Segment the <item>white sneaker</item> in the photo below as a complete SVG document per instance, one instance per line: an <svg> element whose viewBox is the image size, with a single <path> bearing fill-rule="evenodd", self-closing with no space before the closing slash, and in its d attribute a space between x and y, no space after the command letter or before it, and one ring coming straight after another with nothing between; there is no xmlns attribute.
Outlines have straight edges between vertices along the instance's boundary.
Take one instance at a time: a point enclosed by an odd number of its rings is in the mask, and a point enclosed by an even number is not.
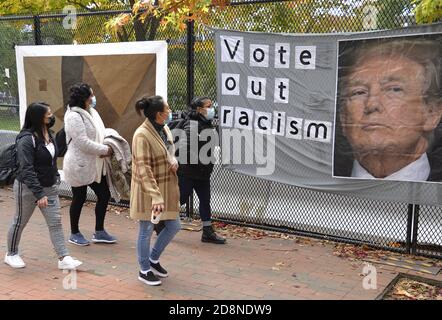
<svg viewBox="0 0 442 320"><path fill-rule="evenodd" d="M11 255L6 254L5 257L4 262L13 268L24 268L26 264L18 254L9 256Z"/></svg>
<svg viewBox="0 0 442 320"><path fill-rule="evenodd" d="M73 270L75 269L82 264L82 262L73 258L70 256L66 256L60 261L59 259L58 264L58 268L62 270Z"/></svg>

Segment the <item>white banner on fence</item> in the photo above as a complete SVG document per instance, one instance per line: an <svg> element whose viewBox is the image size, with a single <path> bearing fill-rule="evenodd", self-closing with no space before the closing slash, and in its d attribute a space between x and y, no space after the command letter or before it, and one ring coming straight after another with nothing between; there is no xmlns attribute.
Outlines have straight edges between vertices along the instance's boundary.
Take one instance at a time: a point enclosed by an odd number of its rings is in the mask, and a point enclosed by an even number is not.
<svg viewBox="0 0 442 320"><path fill-rule="evenodd" d="M334 192L382 200L438 205L442 194L442 102L441 91L442 23L425 26L417 26L395 30L349 34L292 35L216 30L217 78L220 128L224 166L230 170L270 180L317 190ZM258 155L256 146L259 140L263 140L265 159Z"/></svg>

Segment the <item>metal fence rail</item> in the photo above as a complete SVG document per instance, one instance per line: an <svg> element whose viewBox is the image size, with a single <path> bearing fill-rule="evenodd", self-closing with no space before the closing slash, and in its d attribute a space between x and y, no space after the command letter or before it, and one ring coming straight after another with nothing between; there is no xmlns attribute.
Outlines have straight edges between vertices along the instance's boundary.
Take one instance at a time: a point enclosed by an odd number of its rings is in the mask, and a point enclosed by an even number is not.
<svg viewBox="0 0 442 320"><path fill-rule="evenodd" d="M213 215L215 219L267 229L352 243L364 244L395 251L442 258L442 207L410 205L406 203L382 202L308 190L247 176L224 170L220 165L216 165L212 178L211 186ZM295 33L324 32L353 32L368 29L381 29L396 28L414 24L411 0L385 0L375 8L369 0L353 2L322 0L307 2L292 1L242 0L232 2L225 10L212 12L209 21L210 27L248 31ZM104 22L118 14L131 12L125 8L121 10L97 12L80 12L77 16L77 29L65 29L62 24L66 14L47 14L35 16L0 17L0 69L4 79L0 79L0 95L18 97L16 76L14 44L52 44L89 43L114 42L122 40L107 33L104 28ZM209 96L216 102L216 72L213 35L207 26L191 22L183 33L170 30L153 32L146 39L167 40L169 44L168 59L168 101L175 111L185 109L191 99L195 96ZM17 107L0 99L0 130L19 130ZM192 200L193 215L198 215L198 200L195 196ZM130 34L123 40L136 41L135 37L129 28ZM9 77L5 77L2 71L9 68ZM375 11L375 21L367 19ZM68 187L63 195L71 195Z"/></svg>

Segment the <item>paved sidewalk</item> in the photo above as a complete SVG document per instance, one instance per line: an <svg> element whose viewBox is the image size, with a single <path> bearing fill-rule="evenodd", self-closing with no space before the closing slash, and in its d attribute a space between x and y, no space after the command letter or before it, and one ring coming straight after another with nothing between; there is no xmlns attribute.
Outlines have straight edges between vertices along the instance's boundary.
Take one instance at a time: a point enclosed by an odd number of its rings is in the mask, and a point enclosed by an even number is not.
<svg viewBox="0 0 442 320"><path fill-rule="evenodd" d="M333 255L334 244L311 240L266 237L260 240L240 239L228 239L228 245L205 244L200 241L201 233L183 230L179 233L163 254L161 261L170 274L161 287L150 287L137 280L136 241L138 224L127 218L127 209L119 212L112 210L108 213L105 226L108 231L118 237L119 242L113 245L93 244L87 247L79 247L68 244L71 255L85 262L76 273L77 289L65 290L62 285L68 275L57 269L56 258L50 242L47 227L40 212L36 210L23 234L20 248L22 256L27 264L26 268L15 270L4 264L0 263L0 299L226 299L374 299L399 272L418 274L404 269L378 265L378 289L365 291L362 286L363 276L363 262L340 258ZM0 252L2 260L6 249L6 235L14 210L13 194L10 190L0 189ZM80 227L84 235L90 239L94 228L93 206L88 205L81 216ZM63 224L66 238L69 228L69 200L62 200ZM421 274L419 275L442 280L442 274L433 277Z"/></svg>

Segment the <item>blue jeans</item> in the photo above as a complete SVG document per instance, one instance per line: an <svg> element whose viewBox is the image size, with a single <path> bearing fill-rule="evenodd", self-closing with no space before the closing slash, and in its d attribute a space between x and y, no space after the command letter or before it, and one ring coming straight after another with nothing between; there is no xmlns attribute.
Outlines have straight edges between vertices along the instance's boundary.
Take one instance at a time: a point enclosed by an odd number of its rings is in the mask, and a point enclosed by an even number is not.
<svg viewBox="0 0 442 320"><path fill-rule="evenodd" d="M137 246L138 261L140 266L141 271L146 271L150 269L150 262L149 258L154 261L159 260L160 256L169 243L180 230L181 228L180 219L179 217L175 220L164 220L164 227L158 236L152 250L150 250L150 242L152 234L154 227L150 220L148 221L143 220L139 221L139 232Z"/></svg>

